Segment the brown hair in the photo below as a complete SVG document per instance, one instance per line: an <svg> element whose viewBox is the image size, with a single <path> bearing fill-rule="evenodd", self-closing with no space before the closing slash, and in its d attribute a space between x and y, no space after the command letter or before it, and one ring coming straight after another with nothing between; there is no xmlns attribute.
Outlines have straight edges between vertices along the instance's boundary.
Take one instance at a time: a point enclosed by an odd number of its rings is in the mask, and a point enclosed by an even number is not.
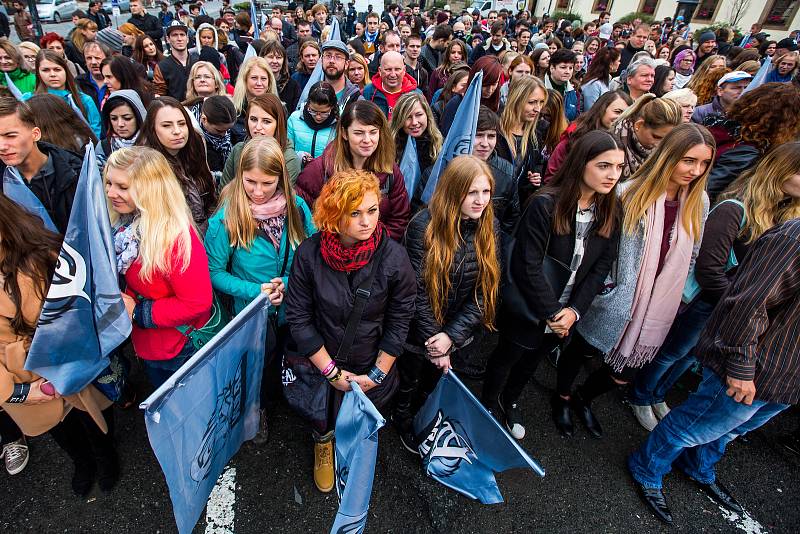
<svg viewBox="0 0 800 534"><path fill-rule="evenodd" d="M727 118L738 122L741 127L739 137L741 141L754 144L759 150L764 151L774 146L795 140L800 132L800 93L794 85L785 83L774 82L764 84L743 94L733 104L727 114Z"/></svg>
<svg viewBox="0 0 800 534"><path fill-rule="evenodd" d="M392 173L394 169L395 157L395 147L386 117L377 105L370 101L358 100L347 105L343 111L337 126L336 136L332 142L333 173L337 173L354 167L349 145L346 137L348 128L356 121L362 124L378 128L379 132L379 140L376 150L365 162L364 169L375 173ZM329 165L332 162L325 162Z"/></svg>
<svg viewBox="0 0 800 534"><path fill-rule="evenodd" d="M271 93L264 93L266 94L251 97L248 103L247 113L245 117L245 122L248 136L252 137L249 130L249 120L248 120L250 109L254 106L258 107L263 110L274 118L277 125L274 137L278 142L282 149L285 151L288 143L287 128L287 119L283 104L278 97Z"/></svg>

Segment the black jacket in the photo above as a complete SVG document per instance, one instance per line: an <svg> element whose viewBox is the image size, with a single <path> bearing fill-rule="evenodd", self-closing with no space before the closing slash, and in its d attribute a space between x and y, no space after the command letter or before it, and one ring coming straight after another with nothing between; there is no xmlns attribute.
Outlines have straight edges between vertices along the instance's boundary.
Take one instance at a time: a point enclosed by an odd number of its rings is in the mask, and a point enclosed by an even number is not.
<svg viewBox="0 0 800 534"><path fill-rule="evenodd" d="M298 354L309 358L324 346L332 358L336 357L354 302L356 289L369 275L373 262L351 274L331 269L322 258L320 250L320 235L316 234L303 242L296 250L289 277L285 303L286 317ZM348 360L337 361L340 367L358 374L367 372L375 363L379 349L393 356L401 356L413 314L416 285L413 270L407 254L401 245L385 235L380 245L384 250L366 307L358 327ZM377 405L384 404L399 385L395 365L381 385L369 391L368 395Z"/></svg>
<svg viewBox="0 0 800 534"><path fill-rule="evenodd" d="M460 225L463 241L455 253L450 273L451 288L448 294L446 310L444 314L444 323L440 324L434 317L426 287L423 272L427 248L425 244L425 233L431 221L430 211L426 208L415 215L410 222L404 237L404 243L416 275L417 287L415 312L408 335L408 344L421 348L429 338L440 332L446 333L457 347L463 346L471 337L474 329L481 325L483 299L476 300L475 289L478 277L478 265L474 239L478 222L470 220L461 221Z"/></svg>
<svg viewBox="0 0 800 534"><path fill-rule="evenodd" d="M185 66L181 65L173 56L167 55L158 63L157 67L161 74L166 85L166 95L174 98L181 102L185 99L187 83L192 66L200 59L196 52L189 52L188 59Z"/></svg>
<svg viewBox="0 0 800 534"><path fill-rule="evenodd" d="M427 43L422 46L419 59L423 67L428 73L432 73L441 63L441 52L434 49Z"/></svg>
<svg viewBox="0 0 800 534"><path fill-rule="evenodd" d="M107 27L111 26L111 21L109 16L105 13L102 8L95 14L88 12L86 18L96 23L98 31L102 30Z"/></svg>
<svg viewBox="0 0 800 534"><path fill-rule="evenodd" d="M492 199L495 217L499 222L501 231L508 235L512 234L520 217L520 202L514 175L514 164L494 153L487 162L491 170L495 183Z"/></svg>
<svg viewBox="0 0 800 534"><path fill-rule="evenodd" d="M132 15L128 21L150 37L158 48L162 50L162 44L163 28L158 18L145 12L145 15Z"/></svg>
<svg viewBox="0 0 800 534"><path fill-rule="evenodd" d="M62 235L66 232L82 164L82 158L77 154L48 143L40 141L36 144L42 152L52 158L53 168L53 173L42 176L37 176L26 184L41 202L58 230ZM0 161L0 173L4 173L6 168L5 164Z"/></svg>
<svg viewBox="0 0 800 534"><path fill-rule="evenodd" d="M514 310L502 308L498 329L516 343L528 347L538 346L544 331L544 321L562 308L558 296L545 281L541 264L546 254L569 266L573 256L575 241L574 224L570 235L557 235L551 231L554 206L554 199L551 195L541 194L533 197L524 214L516 235L516 240L512 254L511 274L530 309L542 322L537 326L516 314ZM584 253L567 306L575 309L581 315L585 314L597 294L603 289L606 278L617 255L619 234L619 223L617 229L608 239L599 236L594 227L586 238ZM545 249L549 237L549 247Z"/></svg>
<svg viewBox="0 0 800 534"><path fill-rule="evenodd" d="M635 54L645 49L643 48L637 49L632 47L629 43L620 52L620 65L616 75L626 70L632 59Z"/></svg>

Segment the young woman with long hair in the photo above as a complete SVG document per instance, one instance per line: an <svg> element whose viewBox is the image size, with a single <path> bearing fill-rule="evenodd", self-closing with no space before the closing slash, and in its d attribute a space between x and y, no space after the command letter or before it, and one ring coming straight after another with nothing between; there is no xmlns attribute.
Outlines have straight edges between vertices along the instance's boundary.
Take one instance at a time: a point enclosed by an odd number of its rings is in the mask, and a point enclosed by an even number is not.
<svg viewBox="0 0 800 534"><path fill-rule="evenodd" d="M494 215L491 201L494 185L491 171L484 161L475 156L465 155L454 158L443 172L428 206L413 217L403 239L416 275L417 293L415 310L405 347L405 353L399 363L400 385L392 418L399 431L403 445L412 452L418 452L411 422L421 402L432 390L439 376L451 368L451 355L471 342L474 331L482 326L493 331L500 279L499 248L494 227Z"/></svg>
<svg viewBox="0 0 800 534"><path fill-rule="evenodd" d="M432 103L431 107L433 115L437 124L441 128L442 120L447 103L455 96L459 95L463 97L467 88L469 76L469 68L459 68L453 72L443 88L439 91L438 96L432 94Z"/></svg>
<svg viewBox="0 0 800 534"><path fill-rule="evenodd" d="M300 161L287 135L287 119L284 107L278 96L270 93L255 97L249 100L245 116L245 140L235 144L225 164L219 186L222 187L232 181L236 174L236 168L246 140L262 136L274 137L283 150L284 160L292 184L296 181L301 169Z"/></svg>
<svg viewBox="0 0 800 534"><path fill-rule="evenodd" d="M582 80L581 87L581 96L582 102L581 109L589 111L601 95L609 91L611 80L614 74L619 68L621 59L621 55L619 51L613 48L604 47L597 52L590 64Z"/></svg>
<svg viewBox="0 0 800 534"><path fill-rule="evenodd" d="M236 81L233 99L237 110L240 114L240 121L243 128L244 126L244 117L249 99L269 93L278 95L277 85L268 62L264 57L253 57L243 64Z"/></svg>
<svg viewBox="0 0 800 534"><path fill-rule="evenodd" d="M98 30L97 24L93 21L86 18L81 18L75 25L75 31L72 32L71 43L74 50L78 57L78 61L85 69L85 60L83 56L83 48L85 43L89 41L94 41Z"/></svg>
<svg viewBox="0 0 800 534"><path fill-rule="evenodd" d="M121 47L121 56L131 58L133 53L133 48L138 37L146 34L134 24L130 22L127 22L120 25L118 29L122 36L123 44Z"/></svg>
<svg viewBox="0 0 800 534"><path fill-rule="evenodd" d="M138 94L130 89L110 92L101 114L103 119L104 133L102 140L97 143L95 148L98 164L102 172L109 155L120 148L133 146L144 123L147 113L145 108Z"/></svg>
<svg viewBox="0 0 800 534"><path fill-rule="evenodd" d="M515 181L518 185L520 203L524 205L533 192L541 186L541 177L543 160L541 152L543 144L537 129L539 118L547 100L547 90L537 77L525 76L515 80L510 87L509 100L501 116L500 131L508 142L509 153L507 159L515 165Z"/></svg>
<svg viewBox="0 0 800 534"><path fill-rule="evenodd" d="M380 201L380 211L381 221L386 227L390 237L398 241L402 238L410 216L410 206L403 176L395 159L395 147L386 117L374 103L364 100L359 100L348 105L344 110L338 122L336 136L320 157L316 158L306 165L297 180L296 191L309 205L313 205L330 176L348 169L365 170L373 173L378 177L381 192Z"/></svg>
<svg viewBox="0 0 800 534"><path fill-rule="evenodd" d="M29 106L36 116L36 121L42 135L41 140L82 155L86 143L97 143L97 139L89 127L75 112L67 103L57 95L46 94L35 94L27 101Z"/></svg>
<svg viewBox="0 0 800 534"><path fill-rule="evenodd" d="M322 81L313 84L308 93L308 97L302 110L297 110L291 113L287 126L287 134L303 164L307 163L317 157L321 156L324 150L333 139L339 115L338 101L335 90L328 82Z"/></svg>
<svg viewBox="0 0 800 534"><path fill-rule="evenodd" d="M467 87L481 70L483 74L481 92L481 105L485 105L494 112L498 112L499 108L499 94L500 82L503 75L503 70L500 62L496 56L488 55L480 58L472 65L467 83ZM441 123L440 131L448 131L451 126L458 108L464 97L460 95L455 95L446 105Z"/></svg>
<svg viewBox="0 0 800 534"><path fill-rule="evenodd" d="M597 130L588 133L577 140L551 183L531 198L517 231L506 283L519 290L526 306L516 306L506 301L499 315L500 343L490 357L482 395L483 402L509 429L515 438L522 439L526 433L517 405L517 401L523 389L534 373L542 356L569 337L577 320L586 314L595 297L600 291L616 257L619 229L620 210L615 188L621 174L624 157L620 140L610 132ZM548 278L546 262L562 264L568 279L560 281Z"/></svg>
<svg viewBox="0 0 800 534"><path fill-rule="evenodd" d="M626 154L625 168L623 170L622 181L629 179L643 163L666 135L676 126L682 123L682 110L676 102L657 98L653 93L647 93L639 98L618 117L612 128L622 141Z"/></svg>
<svg viewBox="0 0 800 534"><path fill-rule="evenodd" d="M91 384L76 394L64 396L48 394L42 391L43 377L25 369L25 361L44 300L58 260L62 237L47 230L40 219L19 206L4 195L0 195L0 343L4 349L0 355L0 405L4 411L0 413L0 429L6 466L14 467L14 475L23 469L27 460L26 436L37 436L49 431L56 442L72 459L74 467L71 485L74 492L82 497L88 494L96 479L102 491L109 492L119 479L119 468L113 437L114 422L112 402Z"/></svg>
<svg viewBox="0 0 800 534"><path fill-rule="evenodd" d="M741 95L731 106L725 116L706 117L705 123L716 140L718 149L716 159L708 181L708 193L712 201L746 170L757 164L761 157L774 147L796 140L800 134L800 93L793 84L773 83L764 84Z"/></svg>
<svg viewBox="0 0 800 534"><path fill-rule="evenodd" d="M397 164L401 161L409 136L415 139L419 167L421 173L433 165L442 147L443 137L436 124L430 107L421 93L408 93L399 98L394 108L390 126L392 135L395 140L395 157Z"/></svg>
<svg viewBox="0 0 800 534"><path fill-rule="evenodd" d="M101 102L100 107L102 109L109 94L113 91L117 91L126 89L135 91L140 97L147 108L152 100L153 91L150 84L143 79L141 69L136 63L123 56L114 56L111 58L107 58L101 62L101 70L107 90L105 95L105 99Z"/></svg>
<svg viewBox="0 0 800 534"><path fill-rule="evenodd" d="M282 44L277 41L267 41L260 51L259 55L267 60L273 75L277 83L278 95L290 113L296 109L301 93L301 89L298 83L290 76L287 56L286 51Z"/></svg>
<svg viewBox="0 0 800 534"><path fill-rule="evenodd" d="M577 120L568 126L547 162L547 168L543 176L543 182L547 184L563 164L572 145L581 137L591 131L598 130L610 131L613 124L617 119L633 102L628 94L620 90L615 90L603 94L588 111L579 116Z"/></svg>
<svg viewBox="0 0 800 534"><path fill-rule="evenodd" d="M595 297L591 307L582 314L572 338L558 360L559 383L553 406L553 418L558 429L567 436L573 433L571 409L576 411L590 434L596 438L602 437L602 429L590 407L593 399L617 387L631 382L642 367L653 360L664 341L681 302L682 292L690 267L697 255L708 209L708 198L705 192L706 181L713 161L715 146L713 138L705 128L694 124L682 124L671 130L650 156L623 187L618 188L623 211L618 257L610 279L602 293ZM590 375L582 386L573 391L571 386L588 356L600 353L605 364Z"/></svg>
<svg viewBox="0 0 800 534"><path fill-rule="evenodd" d="M466 45L462 40L456 39L452 39L448 44L442 54L442 59L440 64L430 74L429 81L428 94L432 97L439 89L443 88L451 75L453 66L467 61L467 49Z"/></svg>
<svg viewBox="0 0 800 534"><path fill-rule="evenodd" d="M800 217L800 142L792 142L778 146L764 157L755 168L747 171L721 196L721 200L709 213L693 274L699 292L696 296L684 294L684 301L694 298L677 315L668 335L655 358L638 373L630 391L629 400L636 418L649 431L670 411L664 397L675 383L696 360L692 352L709 317L735 276L737 264L744 258L753 242L775 225Z"/></svg>
<svg viewBox="0 0 800 534"><path fill-rule="evenodd" d="M526 75L532 76L534 71L534 65L530 57L524 54L519 54L510 61L508 68L508 78L502 85L500 89L500 109L503 110L507 102L510 84L514 78Z"/></svg>
<svg viewBox="0 0 800 534"><path fill-rule="evenodd" d="M148 81L152 81L156 66L164 58L163 54L158 48L152 38L147 35L141 35L136 38L133 48L132 59L142 65L145 69Z"/></svg>
<svg viewBox="0 0 800 534"><path fill-rule="evenodd" d="M704 105L710 103L717 95L718 82L723 76L732 71L726 67L719 69L707 70L706 73L701 75L700 72L710 62L706 61L700 65L697 71L689 82L686 87L692 90L698 96L698 106Z"/></svg>
<svg viewBox="0 0 800 534"><path fill-rule="evenodd" d="M414 271L404 248L392 238L380 220L380 183L372 172L350 168L336 173L325 183L314 206L314 222L320 231L297 247L289 278L284 305L292 339L287 345L285 358L295 377L301 372L309 382L297 380L284 386L284 392L291 405L311 421L315 446L314 481L321 492L330 492L334 486L333 445L335 422L344 392L349 391L351 382L356 382L379 410L388 404L397 389L399 380L394 360L403 352L417 292ZM370 291L362 316L353 326L355 333L350 347L342 347L346 326L353 320L353 288ZM303 382L321 383L326 395L313 396L303 389Z"/></svg>
<svg viewBox="0 0 800 534"><path fill-rule="evenodd" d="M262 292L267 292L271 303L270 312L277 316L277 331L269 333L280 338L270 342L276 350L266 356L261 388L261 412L259 433L253 441L258 445L264 444L267 433L266 406L268 389L274 385L270 379L277 376L277 349L283 346L287 329L283 299L295 251L301 242L316 231L309 208L301 198L295 195L285 165L282 149L274 138L259 137L246 142L234 180L223 190L218 210L210 220L204 243L208 257L212 285L214 289L233 298L233 312L238 313Z"/></svg>
<svg viewBox="0 0 800 534"><path fill-rule="evenodd" d="M53 94L61 98L70 105L91 128L96 137L101 137L101 118L94 100L88 95L79 91L76 82L69 69L65 58L50 50L42 50L37 57L36 76L36 85L34 93L24 93L23 99L29 98L35 93L40 94L48 93Z"/></svg>
<svg viewBox="0 0 800 534"><path fill-rule="evenodd" d="M534 76L535 76L543 81L545 75L549 72L549 62L551 54L548 48L538 47L531 54L531 58L534 64Z"/></svg>
<svg viewBox="0 0 800 534"><path fill-rule="evenodd" d="M192 125L191 119L185 108L176 100L170 97L160 97L151 103L135 145L153 148L166 158L184 194L186 202L190 208L193 220L203 234L208 220L216 205L217 198L212 175L207 163L205 146L201 135Z"/></svg>
<svg viewBox="0 0 800 534"><path fill-rule="evenodd" d="M351 54L349 66L346 74L351 83L355 84L362 93L368 82L368 76L369 68L367 60L361 54L355 53L356 54Z"/></svg>
<svg viewBox="0 0 800 534"><path fill-rule="evenodd" d="M667 65L658 65L655 69L654 80L651 88L651 92L660 98L665 94L673 90L675 86L676 77L676 73L675 69Z"/></svg>
<svg viewBox="0 0 800 534"><path fill-rule="evenodd" d="M298 53L298 60L295 73L292 74L292 78L297 82L302 92L310 77L317 63L321 58L321 50L319 44L313 39L308 38L300 42Z"/></svg>
<svg viewBox="0 0 800 534"><path fill-rule="evenodd" d="M29 71L19 50L6 38L0 38L0 70L3 74L2 79L7 75L11 81L22 94L31 93L35 91L37 82L35 73ZM1 85L5 86L7 83L4 78Z"/></svg>
<svg viewBox="0 0 800 534"><path fill-rule="evenodd" d="M179 182L163 154L151 148L136 146L117 150L109 156L104 173L110 216L113 229L118 271L125 283L123 298L133 322L132 340L136 354L142 359L147 376L154 387L158 387L197 351L190 338L177 328L187 326L202 328L211 317L212 293L207 256ZM157 110L151 110L151 116L157 114Z"/></svg>

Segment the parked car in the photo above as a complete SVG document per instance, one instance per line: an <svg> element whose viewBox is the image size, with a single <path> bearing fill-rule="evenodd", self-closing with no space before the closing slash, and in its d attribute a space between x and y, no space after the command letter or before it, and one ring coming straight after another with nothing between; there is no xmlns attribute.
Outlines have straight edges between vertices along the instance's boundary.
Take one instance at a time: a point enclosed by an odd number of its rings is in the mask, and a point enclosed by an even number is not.
<svg viewBox="0 0 800 534"><path fill-rule="evenodd" d="M72 15L79 7L75 0L36 0L36 6L38 14L41 21L46 22L53 22L58 23L66 20L70 20Z"/></svg>
<svg viewBox="0 0 800 534"><path fill-rule="evenodd" d="M107 14L112 15L112 8L115 4L119 7L121 12L130 12L130 0L104 0L103 9Z"/></svg>

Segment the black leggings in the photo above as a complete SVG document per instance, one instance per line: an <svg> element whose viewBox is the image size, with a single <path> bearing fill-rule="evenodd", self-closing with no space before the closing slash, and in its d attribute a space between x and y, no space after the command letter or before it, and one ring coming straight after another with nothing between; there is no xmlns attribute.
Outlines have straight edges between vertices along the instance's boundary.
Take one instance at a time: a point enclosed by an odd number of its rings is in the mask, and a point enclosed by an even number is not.
<svg viewBox="0 0 800 534"><path fill-rule="evenodd" d="M19 440L22 436L22 431L8 414L8 413L0 409L0 447L1 447L15 441Z"/></svg>
<svg viewBox="0 0 800 534"><path fill-rule="evenodd" d="M396 422L406 430L410 429L412 420L436 385L443 372L421 354L407 351L397 360L400 382L399 389L394 398L395 403L393 414Z"/></svg>
<svg viewBox="0 0 800 534"><path fill-rule="evenodd" d="M586 341L579 333L574 332L567 346L562 350L557 367L557 386L556 391L559 396L566 397L571 395L573 384L583 365L592 358L600 354L599 350ZM578 390L578 392L584 400L588 402L600 395L614 389L619 386L619 382L631 382L635 377L638 368L625 367L619 372L615 372L611 367L604 363L601 367L592 373Z"/></svg>
<svg viewBox="0 0 800 534"><path fill-rule="evenodd" d="M553 334L545 334L538 348L534 349L525 348L501 336L500 341L489 359L482 394L482 399L485 405L491 406L497 402L498 396L502 394L503 402L510 406L518 400L524 388L533 376L543 356L552 350L561 341Z"/></svg>
<svg viewBox="0 0 800 534"><path fill-rule="evenodd" d="M74 408L67 415L62 422L49 431L51 435L59 446L69 455L76 465L93 466L100 463L107 464L116 462L116 452L113 439L114 425L114 418L113 406L101 411L109 431L105 435L88 413Z"/></svg>

